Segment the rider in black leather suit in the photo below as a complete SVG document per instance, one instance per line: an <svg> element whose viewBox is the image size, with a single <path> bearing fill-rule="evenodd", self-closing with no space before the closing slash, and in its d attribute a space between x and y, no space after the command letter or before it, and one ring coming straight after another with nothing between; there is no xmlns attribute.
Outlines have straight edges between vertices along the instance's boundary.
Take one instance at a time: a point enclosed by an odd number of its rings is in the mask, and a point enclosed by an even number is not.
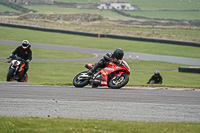
<svg viewBox="0 0 200 133"><path fill-rule="evenodd" d="M29 66L29 63L32 59L32 52L30 48L32 46L30 45L28 40L23 40L22 43L22 45L17 47L12 53L10 56L11 57L17 57L15 56L20 57L25 60L25 67L24 76L28 70Z"/></svg>
<svg viewBox="0 0 200 133"><path fill-rule="evenodd" d="M92 75L98 68L104 68L107 64L109 62L113 62L117 64L121 63L120 62L119 60L123 60L122 59L124 55L124 53L122 49L120 48L116 48L113 53L107 53L104 57L103 55L103 60L102 58L99 62L95 63L94 67L88 71L88 75Z"/></svg>

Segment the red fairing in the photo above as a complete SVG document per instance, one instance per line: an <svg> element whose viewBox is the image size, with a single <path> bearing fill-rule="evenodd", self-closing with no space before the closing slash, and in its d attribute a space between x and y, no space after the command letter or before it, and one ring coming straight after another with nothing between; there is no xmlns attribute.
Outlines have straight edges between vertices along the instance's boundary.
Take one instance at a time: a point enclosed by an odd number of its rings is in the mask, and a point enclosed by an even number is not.
<svg viewBox="0 0 200 133"><path fill-rule="evenodd" d="M84 66L88 69L90 69L87 71L84 71L76 75L73 80L73 85L76 87L83 87L91 83L92 87L104 86L108 86L110 88L115 89L119 89L123 87L129 82L130 68L126 61L122 60L117 64L112 62L106 63L108 64L104 67L106 68L99 68L95 70L92 74L87 73L91 71L89 71L91 69L95 66L92 64L87 64ZM116 61L117 63L119 62L117 61Z"/></svg>
<svg viewBox="0 0 200 133"><path fill-rule="evenodd" d="M130 75L130 68L128 64L124 61L123 62L124 66L123 69L125 69L127 74Z"/></svg>
<svg viewBox="0 0 200 133"><path fill-rule="evenodd" d="M106 69L110 72L109 73L116 71L122 71L122 73L127 73L125 74L130 75L130 68L128 64L124 61L123 60L121 64L123 65L116 65L115 63L109 62L104 69Z"/></svg>
<svg viewBox="0 0 200 133"><path fill-rule="evenodd" d="M101 85L107 85L108 75L113 72L118 71L119 71L119 75L120 77L122 73L127 73L125 74L130 75L130 68L126 62L124 61L122 61L122 65L116 65L115 63L109 62L106 66L106 67L100 70L101 74L101 75L105 80L106 81L101 81Z"/></svg>

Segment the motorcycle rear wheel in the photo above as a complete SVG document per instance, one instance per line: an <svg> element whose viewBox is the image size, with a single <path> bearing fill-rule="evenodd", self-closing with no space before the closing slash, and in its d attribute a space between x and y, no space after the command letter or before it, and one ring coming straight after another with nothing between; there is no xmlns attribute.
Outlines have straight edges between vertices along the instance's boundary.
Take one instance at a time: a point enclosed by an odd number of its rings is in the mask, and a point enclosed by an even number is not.
<svg viewBox="0 0 200 133"><path fill-rule="evenodd" d="M76 87L83 87L89 84L89 79L83 79L79 80L78 77L83 73L87 73L87 71L83 71L85 72L82 72L76 75L73 80L73 85Z"/></svg>
<svg viewBox="0 0 200 133"><path fill-rule="evenodd" d="M118 80L117 81L116 77L112 78L109 82L109 84L110 88L115 89L119 89L123 87L127 84L129 80L129 76L128 75L123 73L121 76L121 78L120 76Z"/></svg>
<svg viewBox="0 0 200 133"><path fill-rule="evenodd" d="M9 69L7 76L7 81L12 82L13 82L14 78L13 76L14 72L14 69Z"/></svg>

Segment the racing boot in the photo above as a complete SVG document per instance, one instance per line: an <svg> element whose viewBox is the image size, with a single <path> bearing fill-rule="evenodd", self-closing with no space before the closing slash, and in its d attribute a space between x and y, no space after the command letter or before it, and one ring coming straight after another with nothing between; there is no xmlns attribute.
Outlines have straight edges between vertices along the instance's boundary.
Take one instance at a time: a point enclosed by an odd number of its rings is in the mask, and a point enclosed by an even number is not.
<svg viewBox="0 0 200 133"><path fill-rule="evenodd" d="M26 76L27 68L25 67L22 77L22 80L25 80L26 78Z"/></svg>
<svg viewBox="0 0 200 133"><path fill-rule="evenodd" d="M99 86L97 85L92 85L92 88L97 88Z"/></svg>
<svg viewBox="0 0 200 133"><path fill-rule="evenodd" d="M95 63L94 67L90 69L87 73L89 76L92 76L94 72L95 72L98 67L98 65L99 64Z"/></svg>
<svg viewBox="0 0 200 133"><path fill-rule="evenodd" d="M92 68L86 73L90 76L92 76L94 71L94 69Z"/></svg>

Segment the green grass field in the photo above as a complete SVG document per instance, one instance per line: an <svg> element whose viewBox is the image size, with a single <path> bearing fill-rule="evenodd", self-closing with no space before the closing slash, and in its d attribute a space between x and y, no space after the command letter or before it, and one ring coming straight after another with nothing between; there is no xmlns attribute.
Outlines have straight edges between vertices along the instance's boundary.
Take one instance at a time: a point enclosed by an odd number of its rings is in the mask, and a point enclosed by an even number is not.
<svg viewBox="0 0 200 133"><path fill-rule="evenodd" d="M0 12L6 12L7 11L12 12L21 13L21 11L16 10L6 6L0 4Z"/></svg>
<svg viewBox="0 0 200 133"><path fill-rule="evenodd" d="M72 30L82 31L89 32L97 32L105 34L120 34L134 36L144 37L159 38L175 40L192 41L199 42L200 34L199 35L200 29L182 29L184 26L173 28L165 29L158 27L150 28L142 27L144 28L139 28L128 26L130 25L123 26L107 25L109 26L97 24L92 25L78 24L65 24L57 22L51 23L46 21L38 20L26 20L24 21L7 18L0 19L6 22L10 22L30 25L43 26ZM143 10L153 10L151 11L129 11L125 12L136 16L143 16L149 18L171 19L192 21L193 20L199 20L200 14L198 11L186 11L189 10L199 10L200 1L196 0L189 1L177 0L163 1L155 0L157 1L139 0L132 0L132 5L137 5ZM110 20L121 20L126 21L131 20L146 21L146 19L138 19L124 16L112 11L107 10L87 9L69 8L54 6L23 5L24 7L38 11L38 13L45 14L53 13L62 14L90 13L94 14L98 14ZM89 3L87 2L94 3L99 3L101 0L89 0L91 1L85 0L81 1L77 0L56 0L59 1L66 2ZM4 8L0 8L2 12L8 9L4 10ZM15 12L11 10L7 11L13 12ZM159 10L166 10L164 11L157 11ZM175 11L168 11L170 10L177 10ZM179 11L183 9L185 11Z"/></svg>
<svg viewBox="0 0 200 133"><path fill-rule="evenodd" d="M153 133L199 133L200 129L200 123L191 123L151 122L137 122L125 121L103 120L84 120L78 119L54 118L23 117L8 117L0 116L0 132L21 132L25 133L36 132L44 133L55 132L76 132L89 133L93 132L106 133ZM31 42L46 43L54 44L97 48L113 50L116 47L120 47L127 51L148 53L170 55L196 58L200 58L199 48L174 45L132 41L103 38L97 38L69 35L65 34L41 32L21 29L2 27L0 25L0 39L4 39L22 41L23 39L27 39ZM200 74L171 72L178 69L183 64L178 64L150 61L144 61L136 60L134 61L127 61L131 68L131 72L129 85L140 86L144 86L155 70L160 70L161 74L163 77L164 81L162 86L183 87L200 88ZM79 62L75 63L69 62L31 62L29 71L28 72L29 77L28 82L33 82L41 84L57 84L61 85L66 84L71 85L73 77L79 72L86 70L84 66L86 62ZM199 9L199 0L191 0L192 2L181 0L167 0L169 1L159 0L150 1L148 0L131 0L133 5L139 5L142 10L157 10L161 9L180 10L184 10ZM34 58L74 58L91 57L91 54L84 55L80 53L32 48ZM62 13L81 12L81 10L60 8L54 7L48 7L34 6L34 8L39 10L42 12L51 12ZM0 43L0 57L7 57L14 50L14 46L6 46ZM9 64L4 61L0 61L0 81L5 81ZM109 11L102 11L102 15L115 20L119 18L123 20L129 20L130 18L119 16L116 14ZM81 2L81 3L90 1L91 3L101 1L99 0L56 0L54 1L73 2ZM0 10L3 12L12 9L6 9L0 5ZM194 19L192 13L187 15L190 19ZM179 18L182 19L184 14L182 13ZM165 18L174 16L169 14ZM155 17L161 16L158 12ZM181 34L179 30L176 34ZM50 56L48 53L54 53ZM94 12L89 10L86 12ZM139 29L143 31L147 29ZM145 13L140 15L145 16ZM198 29L196 34L199 34ZM93 13L100 13L96 11Z"/></svg>
<svg viewBox="0 0 200 133"><path fill-rule="evenodd" d="M199 0L152 0L154 1L146 0L130 0L132 1L132 5L138 5L141 9L142 10L165 10L163 9L172 10L187 10L198 9L196 10L200 9L200 4Z"/></svg>
<svg viewBox="0 0 200 133"><path fill-rule="evenodd" d="M199 4L200 6L200 4L199 0L166 0L168 1L164 0L152 0L154 1L146 0L130 0L132 5L137 5L143 10L161 10L165 9L172 10L187 10L196 9L200 9ZM80 0L82 1L78 0L56 0L54 1L61 2L68 2L85 3L100 3L100 0Z"/></svg>
<svg viewBox="0 0 200 133"><path fill-rule="evenodd" d="M199 54L200 49L199 47L195 47L183 46L166 44L156 43L145 42L135 41L124 40L114 39L93 37L89 37L73 35L57 33L43 32L24 29L11 28L5 27L0 26L1 33L0 36L1 39L14 40L20 41L26 39L30 41L31 42L46 43L50 44L67 45L71 46L86 47L104 49L114 50L117 46L121 48L125 51L135 52L146 53L162 55L169 55L187 57L196 58L200 58L200 52Z"/></svg>
<svg viewBox="0 0 200 133"><path fill-rule="evenodd" d="M175 40L190 41L199 42L200 38L200 31L198 28L194 29L190 28L177 28L179 27L173 28L166 28L160 27L162 28L156 27L138 27L126 25L120 26L121 25L118 26L110 24L106 25L96 25L98 24L88 25L76 23L67 23L69 24L53 22L42 20L23 20L21 21L12 19L13 23L17 23L36 26L45 27L55 28L60 29L70 30L74 31L74 30L82 32L88 32L106 34L115 34L129 36L143 37L154 38L164 39ZM9 19L6 22L12 21Z"/></svg>
<svg viewBox="0 0 200 133"><path fill-rule="evenodd" d="M200 4L199 0L167 0L169 1L161 0L156 0L152 1L146 0L130 0L132 4L132 5L136 5L140 7L141 10L199 10L200 8L199 6ZM100 0L67 0L54 0L57 2L63 2L70 3L68 2L85 3L100 3ZM4 11L15 12L20 12L15 10L14 10L10 8L9 9L6 7L2 5L0 5L0 12L6 12ZM44 9L39 9L42 10Z"/></svg>
<svg viewBox="0 0 200 133"><path fill-rule="evenodd" d="M55 2L59 2L72 3L72 2L75 3L100 3L100 0L80 0L82 1L78 0L55 0Z"/></svg>
<svg viewBox="0 0 200 133"><path fill-rule="evenodd" d="M196 20L200 18L200 13L198 12L191 12L181 11L183 12L177 11L172 11L174 12L170 11L172 12L168 11L151 11L153 12L145 11L141 12L137 11L137 12L130 11L126 11L124 12L132 15L135 16L143 16L148 18L152 18L167 19L183 20Z"/></svg>
<svg viewBox="0 0 200 133"><path fill-rule="evenodd" d="M67 51L55 50L35 48L31 48L33 53L31 54L33 54L33 58L50 59L68 59L81 58L85 58L94 57L94 55L90 54L89 54L74 52ZM1 56L0 57L9 57L9 56L16 48L16 46L13 46L0 44L1 54L0 54Z"/></svg>
<svg viewBox="0 0 200 133"><path fill-rule="evenodd" d="M176 123L168 122L170 123L160 122L137 122L127 121L105 120L93 120L87 119L89 120L76 119L54 118L49 118L27 117L6 117L0 116L0 132L12 132L35 133L47 133L51 132L68 133L101 133L198 133L200 130L200 124L198 123Z"/></svg>
<svg viewBox="0 0 200 133"><path fill-rule="evenodd" d="M186 0L188 1L182 0L170 0L166 1L162 0L156 0L152 1L146 0L131 0L132 4L132 5L136 5L140 7L141 10L150 10L154 11L159 10L164 10L166 11L148 12L150 11L142 12L136 12L131 11L127 12L133 15L143 16L151 18L175 19L182 20L193 20L198 19L200 18L199 13L198 11L186 11L189 10L199 10L200 8L200 4L199 0ZM53 6L35 6L25 5L26 8L35 10L41 13L47 12L62 13L86 13L99 14L111 20L135 20L132 18L123 16L118 14L114 12L108 11L106 10L102 11L95 9L86 9L68 8ZM100 3L100 0L81 0L83 1L77 0L55 0L58 2L64 2L89 3ZM7 7L2 5L0 5L0 12L6 12L4 11L15 12L20 12ZM184 10L184 12L180 12L180 10ZM169 10L176 10L176 12L172 11Z"/></svg>
<svg viewBox="0 0 200 133"><path fill-rule="evenodd" d="M113 50L117 47L121 47L125 51L139 52L157 54L176 55L174 56L191 57L200 58L199 48L195 47L181 46L175 45L154 43L142 42L123 40L103 38L88 37L65 34L44 32L22 29L4 27L0 27L1 32L0 37L1 39L16 40L20 41L27 38L30 42L46 43L52 44L65 45L96 48ZM127 61L132 70L130 78L128 85L146 85L146 83L153 74L154 70L160 70L164 80L163 86L185 87L189 87L200 88L199 80L200 76L199 74L186 73L170 72L174 70L178 70L178 67L183 66L182 64L177 64L160 62L148 61ZM67 84L71 85L73 77L78 73L85 70L84 65L87 63L76 63L60 62L62 63L54 62L31 62L29 73L29 82L33 82L43 84ZM80 53L52 50L48 50L33 48L33 58L72 58L71 54L72 55L76 54L75 58L90 57L94 55L87 54L84 56ZM8 45L0 45L1 50L0 57L6 57L16 48L13 46L6 46ZM3 60L1 63L1 72L0 79L4 81L7 73L7 68L9 64L5 64ZM49 53L54 53L51 55L47 54ZM193 80L187 80L189 79L195 79Z"/></svg>
<svg viewBox="0 0 200 133"><path fill-rule="evenodd" d="M200 34L200 30L198 29L181 29L183 28L177 26L176 28L168 28L170 29L156 27L152 28L144 28L146 27L140 28L132 27L127 25L121 26L110 25L106 26L106 23L104 26L99 24L90 25L80 24L64 24L55 22L53 23L48 22L44 22L40 20L33 20L35 21L29 20L25 20L28 22L21 22L23 25L23 23L43 26L47 26L71 30L75 30L89 32L97 32L106 34L110 33L111 34L119 34L123 33L125 35L135 36L139 36L155 38L165 38L174 40L195 41L199 42ZM52 13L63 14L68 14L85 13L98 14L110 20L121 20L125 21L132 20L146 21L146 19L138 19L124 16L112 11L106 10L101 11L96 9L84 9L72 8L68 8L53 6L23 6L29 9L37 10L39 12L37 13L46 14ZM200 17L200 13L197 11L141 11L143 12L137 11L124 11L127 13L136 16L143 16L149 18L169 19L184 20L198 20ZM196 9L196 7L191 6L191 9ZM173 4L172 0L170 4ZM176 9L179 10L183 10L181 9ZM186 3L188 2L184 2L182 3ZM18 22L20 22L19 19ZM154 9L157 10L159 9ZM157 34L152 34L155 33Z"/></svg>
<svg viewBox="0 0 200 133"><path fill-rule="evenodd" d="M81 13L85 13L98 14L103 16L104 17L109 19L110 20L125 20L123 21L130 20L135 20L135 18L132 18L121 15L116 13L112 11L106 10L101 11L97 9L84 9L72 8L68 8L53 6L24 6L24 7L38 11L41 13L48 13L52 12L55 13L70 14ZM137 11L126 11L126 13L136 16L142 16L150 18L156 18L169 19L186 20L195 20L200 18L199 12L188 12L168 11L151 11L153 12L145 11L141 11L143 12Z"/></svg>
<svg viewBox="0 0 200 133"><path fill-rule="evenodd" d="M147 84L146 84L149 79L153 74L155 70L160 70L160 72L163 78L163 83L162 85L158 85L156 86L173 87L179 87L196 88L200 88L200 82L199 84L200 74L174 72L174 70L178 70L178 67L183 65L179 64L168 63L153 61L128 61L129 66L130 65L131 69L130 82L126 85L133 86L147 86ZM28 82L30 82L42 84L47 84L68 85L72 85L72 81L76 74L80 72L88 70L84 67L86 63L95 63L93 62L76 62L78 63L70 62L31 62L30 64L30 68L28 72L29 77ZM4 61L0 61L0 70L1 74L0 77L0 81L5 81L9 64Z"/></svg>
<svg viewBox="0 0 200 133"><path fill-rule="evenodd" d="M101 11L97 9L84 9L72 8L68 8L53 6L23 6L29 9L32 9L38 11L40 13L56 13L67 14L71 14L84 13L97 14L101 15L106 18L109 18L111 20L134 20L134 19L129 17L123 16L112 11L107 10Z"/></svg>

